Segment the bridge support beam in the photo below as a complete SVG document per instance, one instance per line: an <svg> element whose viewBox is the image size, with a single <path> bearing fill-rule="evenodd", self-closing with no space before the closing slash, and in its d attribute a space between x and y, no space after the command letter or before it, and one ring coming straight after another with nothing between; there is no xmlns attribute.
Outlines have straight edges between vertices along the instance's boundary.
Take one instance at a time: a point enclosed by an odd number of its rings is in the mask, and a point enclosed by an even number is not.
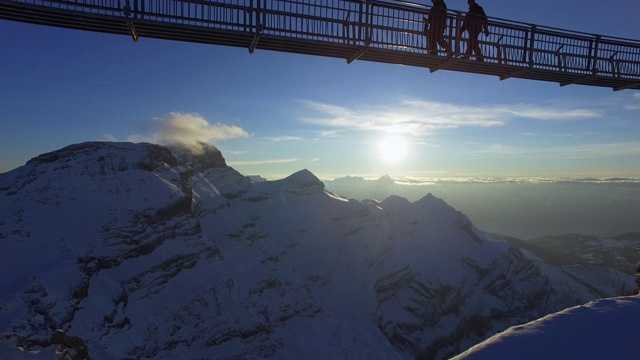
<svg viewBox="0 0 640 360"><path fill-rule="evenodd" d="M505 80L515 76L521 75L530 71L531 70L527 67L509 74L507 75L499 76L500 81L501 80Z"/></svg>
<svg viewBox="0 0 640 360"><path fill-rule="evenodd" d="M584 80L587 80L592 78L596 76L594 75L589 75L587 76L577 77L572 80L564 82L561 82L560 85L561 87L578 83Z"/></svg>
<svg viewBox="0 0 640 360"><path fill-rule="evenodd" d="M359 58L367 52L369 48L368 44L361 49L353 55L347 59L346 58L347 64L351 64L351 63Z"/></svg>
<svg viewBox="0 0 640 360"><path fill-rule="evenodd" d="M430 73L433 73L450 64L458 60L458 58L452 57L449 58L449 59L433 67L429 68Z"/></svg>
<svg viewBox="0 0 640 360"><path fill-rule="evenodd" d="M263 26L259 25L257 26L257 30L248 49L250 54L253 54L258 44L262 34L262 27Z"/></svg>
<svg viewBox="0 0 640 360"><path fill-rule="evenodd" d="M618 91L622 90L631 89L633 88L636 89L640 87L640 83L634 83L626 86L618 87L613 88L613 91Z"/></svg>
<svg viewBox="0 0 640 360"><path fill-rule="evenodd" d="M139 41L139 37L135 28L135 26L131 17L130 16L132 12L131 8L128 4L123 8L123 12L125 16L125 20L130 33L134 42L138 42Z"/></svg>
<svg viewBox="0 0 640 360"><path fill-rule="evenodd" d="M136 30L132 19L128 19L126 20L127 26L131 34L132 38L134 42L138 42L139 41L139 37Z"/></svg>

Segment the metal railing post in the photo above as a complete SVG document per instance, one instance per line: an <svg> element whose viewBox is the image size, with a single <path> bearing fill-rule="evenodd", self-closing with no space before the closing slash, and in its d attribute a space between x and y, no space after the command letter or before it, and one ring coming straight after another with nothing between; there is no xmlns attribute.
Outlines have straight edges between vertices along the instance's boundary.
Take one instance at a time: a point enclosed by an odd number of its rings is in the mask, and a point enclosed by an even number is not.
<svg viewBox="0 0 640 360"><path fill-rule="evenodd" d="M460 50L461 34L462 36L460 29L461 31L462 22L461 24L462 18L462 13L458 11L456 11L455 31L455 46L454 53L456 58L460 56Z"/></svg>
<svg viewBox="0 0 640 360"><path fill-rule="evenodd" d="M342 23L342 33L343 43L346 43L353 44L354 42L353 38L355 37L355 34L352 34L352 24L350 18L351 13L349 9L346 14L345 18Z"/></svg>
<svg viewBox="0 0 640 360"><path fill-rule="evenodd" d="M248 15L247 13L248 20L245 24L244 28L246 32L247 31L251 31L251 29L255 27L256 20L255 19L255 5L254 5L257 0L251 0L249 4L249 8L247 9Z"/></svg>
<svg viewBox="0 0 640 360"><path fill-rule="evenodd" d="M609 61L611 69L611 72L614 77L619 77L620 75L619 64L619 60L615 59L615 58L618 54L617 50L609 57Z"/></svg>
<svg viewBox="0 0 640 360"><path fill-rule="evenodd" d="M360 58L364 53L368 51L371 40L372 16L373 18L371 0L366 0L366 4L363 11L363 2L360 3L358 24L359 24L357 32L360 35L364 30L364 45L357 52L346 59L348 65L354 61ZM361 40L359 35L357 40ZM359 41L355 41L356 45Z"/></svg>
<svg viewBox="0 0 640 360"><path fill-rule="evenodd" d="M597 65L598 60L599 44L600 44L601 36L597 34L594 47L593 60L592 68L591 71L593 75L597 74L598 70Z"/></svg>
<svg viewBox="0 0 640 360"><path fill-rule="evenodd" d="M126 2L123 8L122 7L122 11L125 17L125 21L134 42L138 42L139 41L139 37L136 30L133 20L132 13L135 17L136 12L132 10L130 3L130 0L126 0ZM137 0L133 0L135 5L136 1Z"/></svg>
<svg viewBox="0 0 640 360"><path fill-rule="evenodd" d="M264 0L256 0L257 6L254 11L255 11L255 29L254 36L248 50L250 54L253 54L257 46L259 41L262 34L265 19L260 19L261 14L265 16L263 11L261 11Z"/></svg>
<svg viewBox="0 0 640 360"><path fill-rule="evenodd" d="M367 3L365 12L366 14L367 21L366 25L365 46L367 46L371 43L372 33L372 29L373 17L371 0L366 0Z"/></svg>
<svg viewBox="0 0 640 360"><path fill-rule="evenodd" d="M365 31L363 26L364 22L363 20L366 15L365 14L364 5L363 7L363 2L359 2L358 22L358 26L356 38L356 44L358 40L359 41L363 40L364 36L363 32Z"/></svg>
<svg viewBox="0 0 640 360"><path fill-rule="evenodd" d="M534 63L535 40L537 26L538 25L532 25L532 27L530 35L530 40L528 52L528 63L529 67L533 67Z"/></svg>
<svg viewBox="0 0 640 360"><path fill-rule="evenodd" d="M556 55L558 63L558 70L561 71L566 71L566 55L561 52L562 48L566 45L564 44L563 44L558 47L556 51Z"/></svg>
<svg viewBox="0 0 640 360"><path fill-rule="evenodd" d="M497 39L495 47L496 48L497 58L499 64L503 64L504 63L503 58L503 51L501 42L504 36L505 35L499 35L501 36Z"/></svg>

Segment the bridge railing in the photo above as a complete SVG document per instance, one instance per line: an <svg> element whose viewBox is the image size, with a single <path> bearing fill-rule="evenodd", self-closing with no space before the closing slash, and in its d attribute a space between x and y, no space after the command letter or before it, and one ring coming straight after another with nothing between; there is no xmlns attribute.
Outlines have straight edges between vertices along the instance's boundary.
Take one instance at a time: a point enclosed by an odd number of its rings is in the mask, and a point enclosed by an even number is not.
<svg viewBox="0 0 640 360"><path fill-rule="evenodd" d="M428 55L423 22L431 7L421 4L396 0L0 0L0 3L20 4L82 14L89 14L133 21L153 22L265 35L291 39L327 42L332 44ZM490 36L480 35L479 43L487 63L520 67L525 71L531 68L590 76L594 75L625 79L640 79L640 41L575 32L489 17ZM465 12L449 10L447 18L446 38L458 57L466 51L468 34L459 33ZM443 50L438 55L446 56Z"/></svg>
<svg viewBox="0 0 640 360"><path fill-rule="evenodd" d="M353 43L360 41L362 36L362 27L350 26L351 23L362 23L362 19L366 14L365 9L366 5L362 1L326 0L315 1L301 0L257 0L258 9L257 24L262 29L263 33L269 35L338 43L349 41Z"/></svg>
<svg viewBox="0 0 640 360"><path fill-rule="evenodd" d="M247 31L251 32L255 31L255 24L254 15L256 11L255 4L257 0L217 0L213 1L207 0L120 0L130 7L132 17L142 20L172 23L189 26L207 27L225 30Z"/></svg>

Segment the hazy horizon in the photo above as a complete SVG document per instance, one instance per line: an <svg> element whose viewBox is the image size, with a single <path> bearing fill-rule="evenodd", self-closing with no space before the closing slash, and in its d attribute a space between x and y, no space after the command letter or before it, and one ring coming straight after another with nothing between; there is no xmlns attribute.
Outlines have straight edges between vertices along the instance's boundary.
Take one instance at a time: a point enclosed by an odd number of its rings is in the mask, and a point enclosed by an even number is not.
<svg viewBox="0 0 640 360"><path fill-rule="evenodd" d="M416 177L382 175L370 178L350 175L329 179L314 174L324 183L326 188L340 196L359 200L374 199L381 201L393 194L415 202L430 193L440 198L469 217L476 227L486 232L514 237L524 240L573 233L595 236L618 231L640 231L640 224L637 219L640 209L640 177L565 177L518 176ZM243 174L252 178L259 177L266 180L272 180L257 174Z"/></svg>
<svg viewBox="0 0 640 360"><path fill-rule="evenodd" d="M395 195L404 197L411 201L416 201L429 193L440 198L469 217L476 227L486 232L515 237L524 240L547 236L575 233L587 235L600 235L611 232L621 231L625 232L640 231L640 226L637 215L640 211L640 179L578 179L558 178L554 180L537 178L538 181L497 178L492 181L488 178L447 180L441 181L432 179L419 185L407 185L384 176L375 180L353 177L324 181L327 189L340 195L360 200L369 199L382 200L388 196Z"/></svg>

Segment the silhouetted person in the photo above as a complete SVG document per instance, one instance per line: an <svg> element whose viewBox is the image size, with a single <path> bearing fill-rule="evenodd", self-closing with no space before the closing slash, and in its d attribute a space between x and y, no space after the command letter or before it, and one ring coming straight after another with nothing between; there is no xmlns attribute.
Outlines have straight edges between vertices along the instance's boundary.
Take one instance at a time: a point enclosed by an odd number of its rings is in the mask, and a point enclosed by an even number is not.
<svg viewBox="0 0 640 360"><path fill-rule="evenodd" d="M425 25L425 31L427 36L428 42L429 54L436 55L438 54L437 45L438 44L446 51L448 56L452 56L451 48L447 41L443 37L446 28L447 14L447 6L443 0L432 0L433 6L428 14L428 18L424 19Z"/></svg>
<svg viewBox="0 0 640 360"><path fill-rule="evenodd" d="M465 16L460 32L461 34L468 30L468 38L467 49L462 58L468 58L474 53L477 60L480 61L484 61L482 52L478 42L478 35L484 30L485 36L489 36L488 23L487 17L482 7L475 2L475 0L468 0L469 10Z"/></svg>

